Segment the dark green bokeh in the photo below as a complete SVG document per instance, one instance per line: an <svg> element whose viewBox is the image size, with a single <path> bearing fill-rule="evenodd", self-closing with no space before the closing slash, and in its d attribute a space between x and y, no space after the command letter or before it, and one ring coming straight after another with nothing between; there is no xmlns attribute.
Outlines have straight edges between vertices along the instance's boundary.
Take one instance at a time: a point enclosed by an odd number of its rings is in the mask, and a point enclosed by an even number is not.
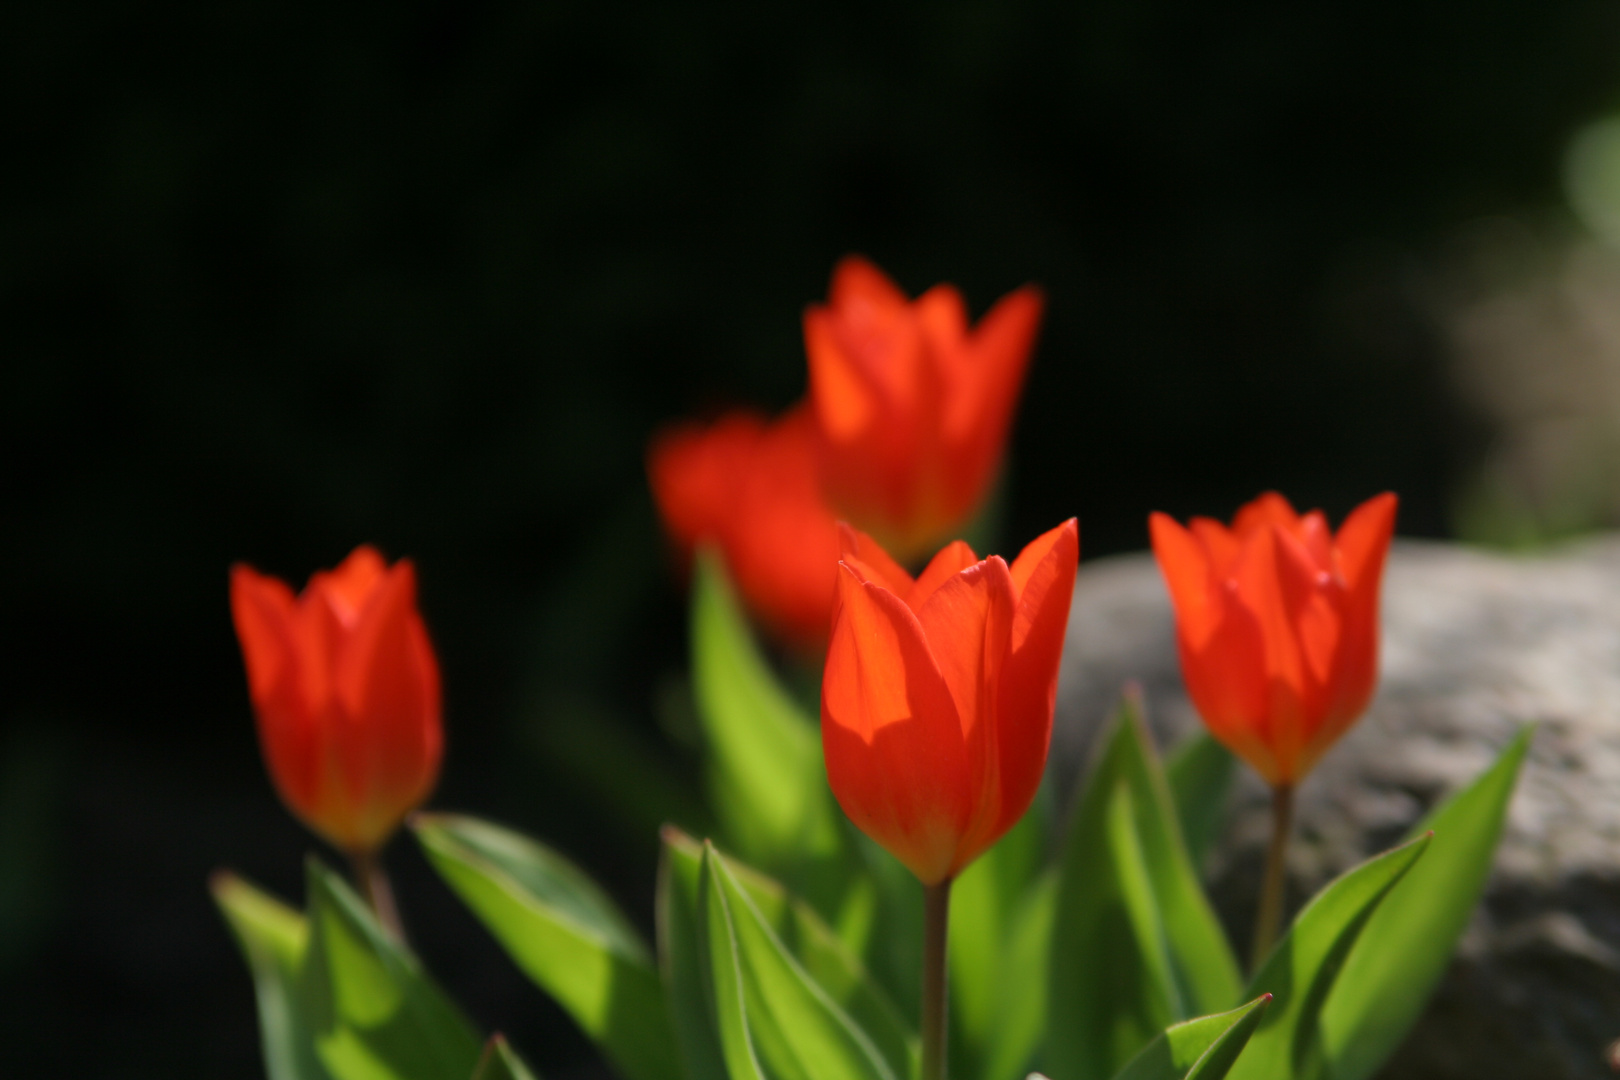
<svg viewBox="0 0 1620 1080"><path fill-rule="evenodd" d="M1411 265L1462 221L1552 200L1563 140L1620 87L1615 10L1595 3L1358 6L1049 3L706 6L596 2L485 10L415 5L8 5L0 16L0 77L9 165L0 202L0 506L0 658L0 965L7 1063L81 1077L252 1075L258 1067L250 982L204 889L207 871L228 863L298 901L305 834L277 806L259 763L226 604L226 567L239 558L298 582L366 540L419 562L424 608L446 671L449 760L436 804L508 819L574 853L641 917L650 917L656 817L694 794L678 721L684 618L641 475L644 441L660 422L741 400L780 408L804 388L799 316L843 252L865 251L914 292L943 279L959 283L976 311L1027 279L1044 284L1052 302L1015 438L1007 527L1014 542L1078 512L1087 556L1143 546L1146 511L1224 513L1268 485L1337 515L1379 489L1401 492L1403 532L1438 535L1471 431L1447 399L1436 344L1408 296ZM407 918L430 965L482 1026L502 1026L547 1077L590 1074L595 1059L401 843L393 852ZM611 748L623 748L658 799L622 811L595 794Z"/></svg>

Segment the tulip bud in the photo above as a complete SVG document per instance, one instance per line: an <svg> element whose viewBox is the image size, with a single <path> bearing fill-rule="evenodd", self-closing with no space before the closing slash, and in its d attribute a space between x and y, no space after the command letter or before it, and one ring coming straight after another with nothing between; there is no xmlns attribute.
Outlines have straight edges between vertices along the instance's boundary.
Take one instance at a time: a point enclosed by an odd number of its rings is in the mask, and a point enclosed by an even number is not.
<svg viewBox="0 0 1620 1080"><path fill-rule="evenodd" d="M284 583L238 563L231 573L231 610L244 658L261 747L274 784L286 805L310 828L347 853L366 853L379 849L408 812L424 801L434 786L442 752L440 677L437 662L415 603L415 572L408 559L388 567L375 549L361 545L334 571L316 573L297 598Z"/></svg>
<svg viewBox="0 0 1620 1080"><path fill-rule="evenodd" d="M951 285L938 285L911 302L879 268L853 255L835 268L827 305L812 305L803 316L812 401L820 437L826 495L839 512L876 536L905 562L928 553L939 540L964 526L981 506L1000 468L1009 429L1042 314L1041 291L1028 285L1005 296L971 329L962 295Z"/></svg>
<svg viewBox="0 0 1620 1080"><path fill-rule="evenodd" d="M798 407L772 423L746 411L728 414L709 426L683 425L656 437L648 453L648 475L665 527L686 557L700 543L718 546L742 596L751 608L779 637L812 651L824 643L833 602L838 544L837 523L821 496L810 416Z"/></svg>
<svg viewBox="0 0 1620 1080"><path fill-rule="evenodd" d="M1349 515L1335 537L1319 510L1300 517L1282 496L1268 492L1240 510L1230 529L1211 519L1196 517L1186 529L1161 512L1150 516L1151 541L1175 608L1181 669L1190 697L1213 735L1276 787L1292 787L1367 708L1377 682L1380 584L1396 513L1396 495L1386 493L1368 500Z"/></svg>
<svg viewBox="0 0 1620 1080"><path fill-rule="evenodd" d="M1030 806L1044 771L1051 733L1056 683L1078 557L1078 527L1073 518L1030 543L1010 566L997 555L981 560L960 540L940 551L915 580L870 538L845 526L835 611L823 682L822 733L830 787L850 819L930 887L954 877L1012 827Z"/></svg>

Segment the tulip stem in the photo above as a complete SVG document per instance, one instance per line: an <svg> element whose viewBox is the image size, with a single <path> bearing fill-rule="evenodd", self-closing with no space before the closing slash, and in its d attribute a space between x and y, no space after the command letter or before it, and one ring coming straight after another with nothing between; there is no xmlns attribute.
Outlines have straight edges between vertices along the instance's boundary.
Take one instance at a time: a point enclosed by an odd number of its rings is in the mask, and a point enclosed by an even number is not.
<svg viewBox="0 0 1620 1080"><path fill-rule="evenodd" d="M353 878L361 896L374 913L379 924L396 939L403 943L405 939L402 925L389 880L376 850L370 849L349 852Z"/></svg>
<svg viewBox="0 0 1620 1080"><path fill-rule="evenodd" d="M920 1080L944 1080L946 1073L946 1057L948 1022L947 946L949 901L952 879L948 877L936 885L925 886L925 910L922 984L921 1045L921 1065Z"/></svg>
<svg viewBox="0 0 1620 1080"><path fill-rule="evenodd" d="M1267 856L1251 951L1251 971L1257 971L1268 955L1276 939L1281 920L1286 884L1286 856L1292 816L1293 790L1290 784L1277 784L1272 790L1272 833Z"/></svg>

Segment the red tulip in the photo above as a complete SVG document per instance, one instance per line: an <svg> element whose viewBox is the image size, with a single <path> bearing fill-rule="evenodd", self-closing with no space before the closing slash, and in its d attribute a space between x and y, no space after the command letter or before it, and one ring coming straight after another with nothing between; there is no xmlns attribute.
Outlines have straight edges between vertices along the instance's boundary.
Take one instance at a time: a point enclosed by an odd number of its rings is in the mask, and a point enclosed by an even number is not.
<svg viewBox="0 0 1620 1080"><path fill-rule="evenodd" d="M1334 536L1320 510L1299 516L1282 496L1268 492L1240 510L1230 529L1209 518L1193 518L1190 531L1160 512L1150 516L1152 543L1175 609L1181 669L1191 698L1212 733L1277 788L1294 785L1367 708L1377 681L1380 585L1398 500L1388 493L1374 497L1352 512Z"/></svg>
<svg viewBox="0 0 1620 1080"><path fill-rule="evenodd" d="M820 495L812 428L807 412L799 407L773 423L747 411L729 414L708 427L688 423L655 438L648 455L648 470L654 496L669 533L686 554L703 542L718 546L744 600L779 636L809 649L824 643L833 602L838 543L837 522Z"/></svg>
<svg viewBox="0 0 1620 1080"><path fill-rule="evenodd" d="M353 854L379 848L408 812L425 800L435 784L442 748L439 668L415 603L415 572L408 559L388 567L375 549L361 545L334 571L316 573L297 598L283 582L240 564L231 569L232 614L245 661L262 749L277 791L295 815L337 847Z"/></svg>
<svg viewBox="0 0 1620 1080"><path fill-rule="evenodd" d="M827 306L811 306L803 317L812 400L821 437L826 490L836 510L880 538L904 559L930 551L939 539L966 523L983 501L998 470L1044 304L1040 290L1026 285L1003 298L971 329L961 294L950 284L935 286L912 303L873 263L851 255L835 268Z"/></svg>
<svg viewBox="0 0 1620 1080"><path fill-rule="evenodd" d="M843 809L856 824L930 886L952 878L999 839L1027 810L1042 777L1050 739L1057 676L1078 557L1078 527L1073 518L1030 543L1009 567L998 555L981 560L960 540L940 551L915 581L871 539L845 526L838 576L838 595L823 682L822 735L830 785Z"/></svg>

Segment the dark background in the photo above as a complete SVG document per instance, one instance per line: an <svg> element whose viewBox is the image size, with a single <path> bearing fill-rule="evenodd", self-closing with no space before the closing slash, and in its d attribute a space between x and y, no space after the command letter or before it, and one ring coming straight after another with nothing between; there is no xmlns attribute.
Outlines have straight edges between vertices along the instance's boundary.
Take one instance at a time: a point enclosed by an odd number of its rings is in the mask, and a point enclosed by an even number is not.
<svg viewBox="0 0 1620 1080"><path fill-rule="evenodd" d="M603 2L488 9L413 4L7 5L0 11L0 79L8 161L0 180L0 627L0 1042L9 1075L240 1077L260 1072L251 984L204 886L210 870L227 865L296 900L308 837L278 805L260 765L226 601L226 568L240 558L298 583L366 540L415 559L447 686L448 761L434 804L508 820L569 850L648 923L656 823L668 816L701 825L691 753L680 737L683 610L642 477L643 446L660 422L739 401L784 407L805 385L799 318L844 252L866 252L914 293L944 279L962 286L975 312L1028 279L1045 285L1051 304L1013 443L1006 532L1015 543L1078 512L1087 557L1144 546L1148 510L1223 514L1268 485L1337 516L1379 489L1400 491L1402 533L1446 536L1449 499L1490 434L1454 402L1438 335L1415 297L1434 254L1468 221L1558 205L1558 159L1572 131L1618 100L1620 15L1613 3L1232 4L1047 2L689 6ZM548 1077L599 1071L585 1042L515 971L402 840L390 850L407 919L429 964L485 1028L503 1027Z"/></svg>

